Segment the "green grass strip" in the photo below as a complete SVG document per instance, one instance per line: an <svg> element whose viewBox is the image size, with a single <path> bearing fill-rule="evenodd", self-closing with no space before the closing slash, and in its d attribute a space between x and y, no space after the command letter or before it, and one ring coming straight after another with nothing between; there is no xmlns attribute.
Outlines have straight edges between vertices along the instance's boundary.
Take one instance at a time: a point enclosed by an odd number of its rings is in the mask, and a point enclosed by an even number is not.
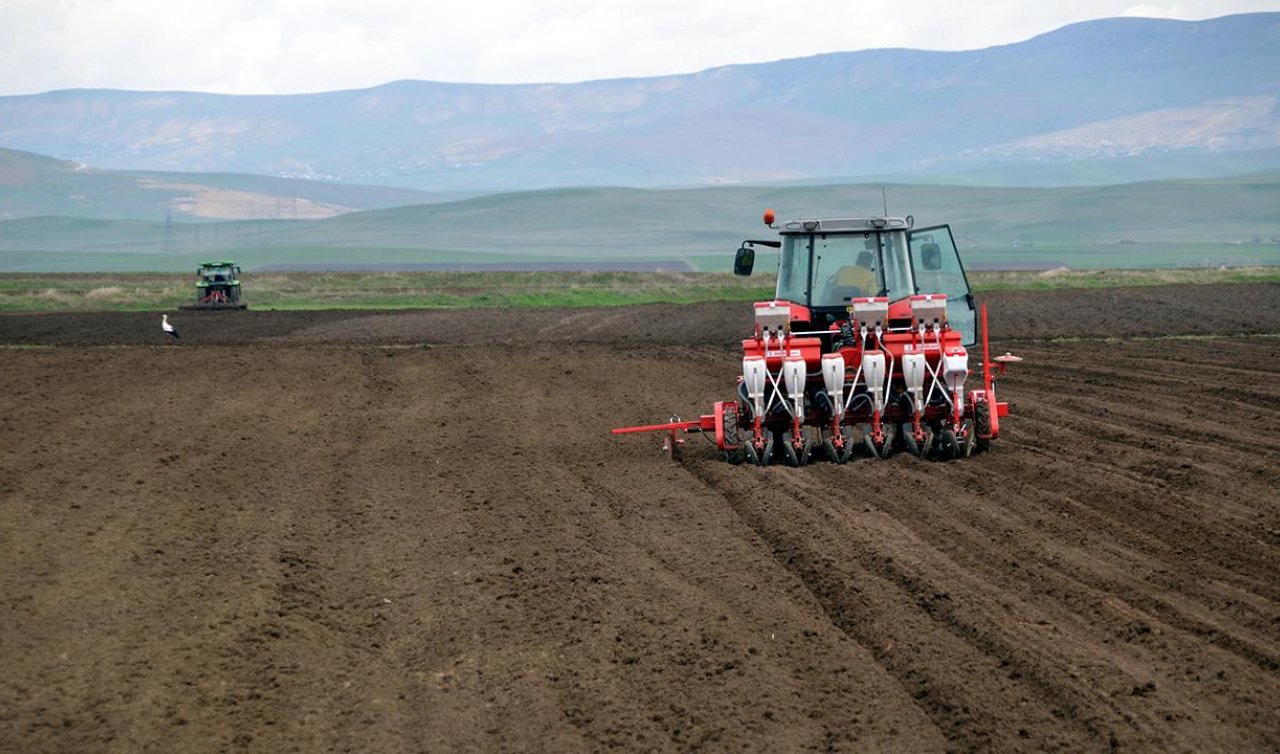
<svg viewBox="0 0 1280 754"><path fill-rule="evenodd" d="M768 274L745 278L717 272L375 272L362 273L270 272L243 276L244 298L254 310L393 309L457 309L491 307L592 307L663 303L685 304L711 301L744 302L764 300L773 296L773 276ZM0 275L0 312L109 311L172 310L192 300L195 286L190 275L166 273L26 273ZM996 272L982 271L969 274L975 291L1039 290L1182 284L1280 283L1280 267L1149 270L1067 270Z"/></svg>

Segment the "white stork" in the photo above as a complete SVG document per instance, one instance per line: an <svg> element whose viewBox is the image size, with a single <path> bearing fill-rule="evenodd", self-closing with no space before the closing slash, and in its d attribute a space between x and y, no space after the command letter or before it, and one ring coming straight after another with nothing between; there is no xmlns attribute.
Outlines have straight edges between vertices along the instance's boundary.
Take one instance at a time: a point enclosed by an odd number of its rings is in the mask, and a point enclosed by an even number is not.
<svg viewBox="0 0 1280 754"><path fill-rule="evenodd" d="M166 313L162 317L162 321L161 326L163 331L175 339L180 338L180 334L174 326L168 322Z"/></svg>

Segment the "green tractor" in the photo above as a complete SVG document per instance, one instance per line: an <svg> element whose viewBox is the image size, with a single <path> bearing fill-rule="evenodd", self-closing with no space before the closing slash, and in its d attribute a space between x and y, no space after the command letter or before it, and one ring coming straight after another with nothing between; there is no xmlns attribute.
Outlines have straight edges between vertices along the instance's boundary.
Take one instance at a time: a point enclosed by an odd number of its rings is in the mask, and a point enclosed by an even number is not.
<svg viewBox="0 0 1280 754"><path fill-rule="evenodd" d="M233 261L210 261L203 262L197 272L196 292L194 302L180 306L184 310L229 309L238 310L248 309L248 305L241 300L240 267Z"/></svg>

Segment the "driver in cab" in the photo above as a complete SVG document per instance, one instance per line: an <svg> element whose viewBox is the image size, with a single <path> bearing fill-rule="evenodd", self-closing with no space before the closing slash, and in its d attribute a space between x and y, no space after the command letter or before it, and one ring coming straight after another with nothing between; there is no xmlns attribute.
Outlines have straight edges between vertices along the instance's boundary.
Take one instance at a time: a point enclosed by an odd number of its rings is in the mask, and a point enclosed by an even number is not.
<svg viewBox="0 0 1280 754"><path fill-rule="evenodd" d="M823 298L827 301L839 300L844 301L850 298L872 295L877 287L876 275L872 267L874 258L871 251L865 250L858 253L855 264L842 266L827 280Z"/></svg>

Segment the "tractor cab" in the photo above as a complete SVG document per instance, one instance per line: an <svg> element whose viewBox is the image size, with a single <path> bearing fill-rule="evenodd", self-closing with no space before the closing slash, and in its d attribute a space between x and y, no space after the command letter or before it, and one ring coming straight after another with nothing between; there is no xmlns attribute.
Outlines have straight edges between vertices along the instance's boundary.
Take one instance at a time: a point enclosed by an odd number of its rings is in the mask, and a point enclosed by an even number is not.
<svg viewBox="0 0 1280 754"><path fill-rule="evenodd" d="M794 322L802 329L825 329L848 318L851 299L887 296L890 305L888 326L893 329L898 319L909 320L909 298L919 294L943 294L946 298L946 315L951 328L961 333L965 346L976 341L975 303L948 225L938 225L916 229L912 218L804 219L774 224L772 212L765 213L766 225L779 231L780 241L746 240L739 249L735 261L735 274L750 275L754 260L755 245L780 249L775 299L804 307L810 322Z"/></svg>
<svg viewBox="0 0 1280 754"><path fill-rule="evenodd" d="M197 284L205 286L233 284L237 282L240 270L234 262L207 262L203 263L197 273L201 279Z"/></svg>

